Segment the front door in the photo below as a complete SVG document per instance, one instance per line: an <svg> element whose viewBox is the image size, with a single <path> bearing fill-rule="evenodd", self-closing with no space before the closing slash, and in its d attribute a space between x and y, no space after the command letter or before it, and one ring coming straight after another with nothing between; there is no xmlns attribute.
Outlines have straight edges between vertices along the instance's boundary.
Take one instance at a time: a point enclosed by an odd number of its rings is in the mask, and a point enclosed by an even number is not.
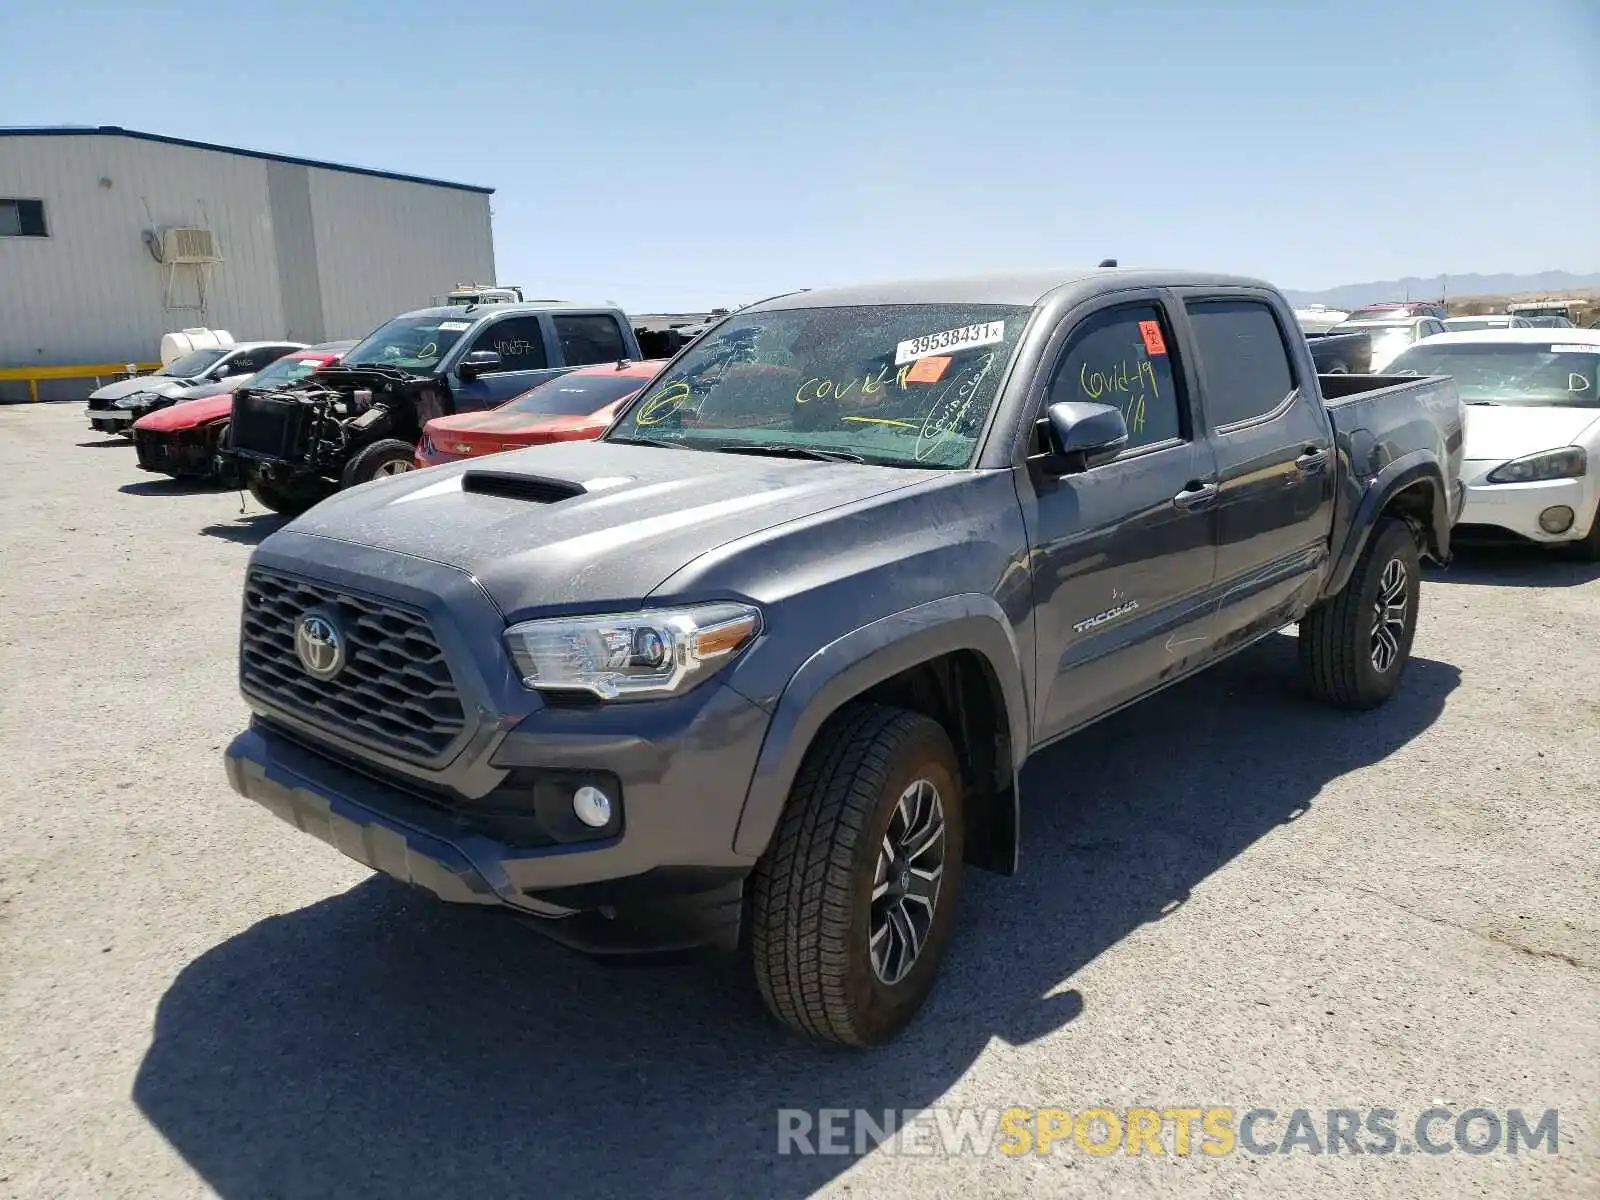
<svg viewBox="0 0 1600 1200"><path fill-rule="evenodd" d="M1051 403L1076 400L1120 407L1130 434L1127 448L1112 462L1054 480L1029 474L1022 484L1032 553L1037 627L1037 707L1040 738L1055 737L1106 713L1197 662L1207 640L1206 595L1214 579L1214 473L1209 444L1198 432L1165 301L1153 293L1143 301L1099 309L1078 321L1059 345L1038 416Z"/></svg>
<svg viewBox="0 0 1600 1200"><path fill-rule="evenodd" d="M477 333L465 354L488 350L498 354L501 361L496 368L470 379L462 379L457 372L450 383L457 412L477 411L494 407L547 380L563 373L563 368L550 366L544 323L538 313L525 313L494 320Z"/></svg>

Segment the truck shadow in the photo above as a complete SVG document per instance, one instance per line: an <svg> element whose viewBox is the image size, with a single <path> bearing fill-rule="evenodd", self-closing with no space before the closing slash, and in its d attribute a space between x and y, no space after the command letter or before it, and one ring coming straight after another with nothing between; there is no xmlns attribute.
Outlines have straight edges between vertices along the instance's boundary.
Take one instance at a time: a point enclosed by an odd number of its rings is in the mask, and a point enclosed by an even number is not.
<svg viewBox="0 0 1600 1200"><path fill-rule="evenodd" d="M1446 569L1431 565L1425 570L1428 582L1449 585L1467 585L1530 588L1574 587L1600 580L1600 562L1587 562L1555 550L1529 545L1456 545L1454 561Z"/></svg>
<svg viewBox="0 0 1600 1200"><path fill-rule="evenodd" d="M215 523L204 526L199 531L201 535L253 546L258 544L290 521L290 517L275 513L259 513L240 516L236 521Z"/></svg>
<svg viewBox="0 0 1600 1200"><path fill-rule="evenodd" d="M1431 726L1460 677L1455 667L1414 658L1402 694L1384 710L1358 715L1326 711L1295 690L1293 640L1275 636L1205 675L1170 690L1039 756L1026 772L1024 870L1012 880L969 874L962 927L929 1008L895 1045L865 1055L811 1045L773 1024L737 963L711 962L621 971L571 956L495 914L452 910L378 877L305 909L268 919L210 950L179 973L164 997L132 1095L144 1114L216 1192L229 1200L271 1196L503 1195L810 1195L856 1159L777 1154L779 1108L920 1109L938 1102L996 1039L1017 1046L1058 1033L1052 1053L1071 1055L1071 1022L1087 1007L1116 1004L1119 997L1071 990L1073 973L1142 925L1169 914L1211 873L1305 812L1326 782L1380 760Z"/></svg>

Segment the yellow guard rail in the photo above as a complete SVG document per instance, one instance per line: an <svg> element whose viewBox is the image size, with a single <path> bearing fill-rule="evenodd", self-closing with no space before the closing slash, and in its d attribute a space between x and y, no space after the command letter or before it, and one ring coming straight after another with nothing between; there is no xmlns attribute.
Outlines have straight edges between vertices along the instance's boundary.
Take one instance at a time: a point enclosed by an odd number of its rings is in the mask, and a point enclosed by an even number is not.
<svg viewBox="0 0 1600 1200"><path fill-rule="evenodd" d="M54 366L16 367L0 367L0 382L19 381L28 383L29 402L39 401L38 386L40 381L61 379L110 377L119 378L128 376L129 363ZM160 362L131 364L137 374L147 374L160 368Z"/></svg>

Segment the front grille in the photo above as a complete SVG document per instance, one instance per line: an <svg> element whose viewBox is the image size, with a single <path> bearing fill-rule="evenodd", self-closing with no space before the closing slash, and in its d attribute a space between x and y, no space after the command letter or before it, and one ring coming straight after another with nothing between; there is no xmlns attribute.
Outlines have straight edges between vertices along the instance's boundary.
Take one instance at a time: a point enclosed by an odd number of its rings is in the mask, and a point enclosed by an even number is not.
<svg viewBox="0 0 1600 1200"><path fill-rule="evenodd" d="M442 756L463 732L465 713L443 652L423 614L400 606L256 568L247 577L242 627L241 680L244 689L311 723L355 741L413 761L429 762ZM347 652L345 667L331 680L319 681L303 669L295 650L295 626L301 614L313 607L332 613L342 630Z"/></svg>
<svg viewBox="0 0 1600 1200"><path fill-rule="evenodd" d="M236 394L233 402L230 429L230 443L234 451L245 455L292 462L297 460L302 431L307 414L306 406L294 401L278 399L244 390Z"/></svg>
<svg viewBox="0 0 1600 1200"><path fill-rule="evenodd" d="M139 464L143 468L153 470L166 470L169 466L169 452L170 440L166 435L153 431L135 429L134 434L134 441Z"/></svg>

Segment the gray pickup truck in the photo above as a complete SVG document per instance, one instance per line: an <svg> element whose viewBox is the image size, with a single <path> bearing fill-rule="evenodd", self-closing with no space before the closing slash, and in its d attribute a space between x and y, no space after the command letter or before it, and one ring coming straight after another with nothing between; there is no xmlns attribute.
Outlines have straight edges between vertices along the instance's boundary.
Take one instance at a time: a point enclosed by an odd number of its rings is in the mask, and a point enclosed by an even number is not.
<svg viewBox="0 0 1600 1200"><path fill-rule="evenodd" d="M1372 708L1400 687L1417 621L1420 556L1446 561L1459 498L1464 413L1451 379L1317 374L1290 307L1273 287L1247 278L1155 271L1101 269L890 284L781 296L728 315L672 361L598 441L537 448L377 481L337 495L261 543L247 568L239 666L253 720L225 752L234 789L363 863L451 902L499 906L573 947L601 955L711 945L745 953L771 1012L808 1035L860 1047L888 1041L921 1007L953 929L964 867L1015 873L1020 839L1019 771L1029 754L1296 622L1307 687L1335 707Z"/></svg>

